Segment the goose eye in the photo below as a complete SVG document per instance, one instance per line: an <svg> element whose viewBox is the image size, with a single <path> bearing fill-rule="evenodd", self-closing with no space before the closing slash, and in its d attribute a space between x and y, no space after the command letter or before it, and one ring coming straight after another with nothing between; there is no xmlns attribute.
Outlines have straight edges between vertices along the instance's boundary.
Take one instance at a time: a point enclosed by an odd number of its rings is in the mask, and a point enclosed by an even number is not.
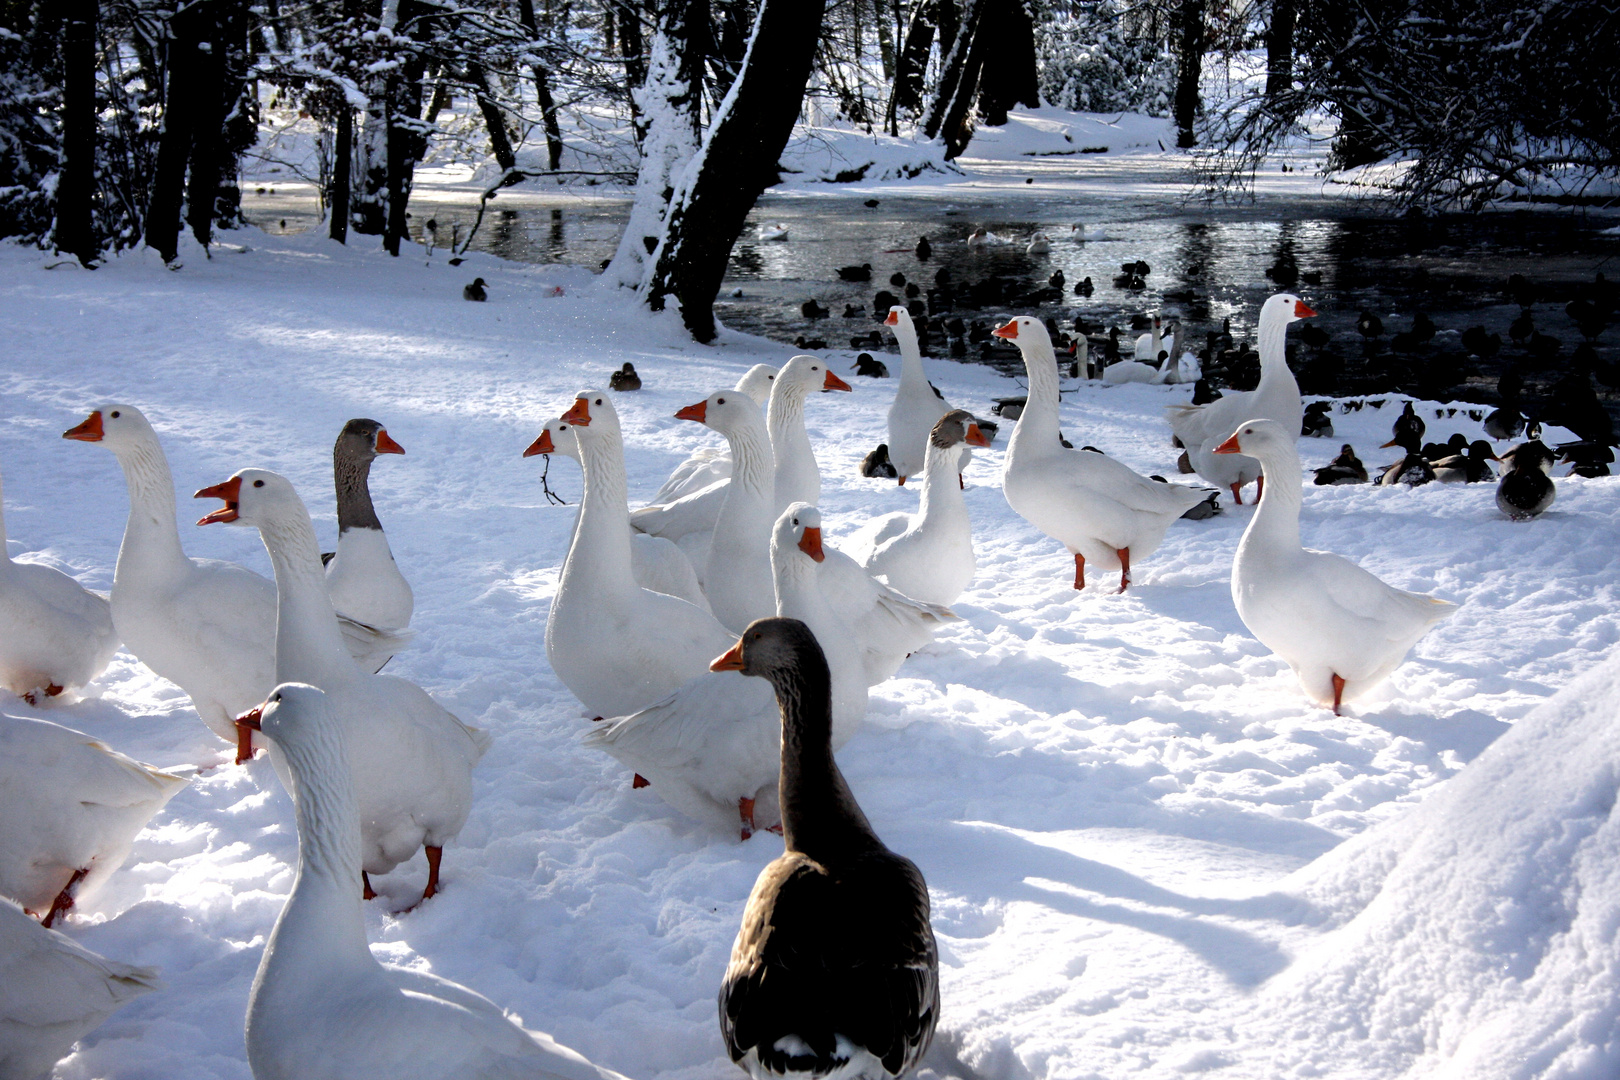
<svg viewBox="0 0 1620 1080"><path fill-rule="evenodd" d="M726 403L726 399L722 397L716 399L718 404L722 405Z"/></svg>
<svg viewBox="0 0 1620 1080"><path fill-rule="evenodd" d="M279 702L283 699L281 693L277 693L272 696L271 701L274 702Z"/></svg>
<svg viewBox="0 0 1620 1080"><path fill-rule="evenodd" d="M109 414L113 418L119 418L121 414L120 411L114 411Z"/></svg>
<svg viewBox="0 0 1620 1080"><path fill-rule="evenodd" d="M595 404L599 405L603 404L603 399L596 399Z"/></svg>
<svg viewBox="0 0 1620 1080"><path fill-rule="evenodd" d="M256 488L264 488L264 480L255 480L253 486Z"/></svg>

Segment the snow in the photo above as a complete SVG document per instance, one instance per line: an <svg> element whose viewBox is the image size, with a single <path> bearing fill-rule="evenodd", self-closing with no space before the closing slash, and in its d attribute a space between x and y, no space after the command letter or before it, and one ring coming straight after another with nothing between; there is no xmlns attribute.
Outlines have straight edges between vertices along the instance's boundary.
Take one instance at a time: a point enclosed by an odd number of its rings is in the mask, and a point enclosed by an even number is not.
<svg viewBox="0 0 1620 1080"><path fill-rule="evenodd" d="M1075 595L1068 555L1009 511L997 485L1008 427L967 471L980 572L955 609L963 618L873 692L869 722L840 760L879 834L928 876L941 948L944 1009L931 1070L985 1080L1078 1080L1085 1077L1612 1077L1620 1034L1615 995L1614 664L1604 660L1620 637L1620 479L1561 479L1554 509L1528 525L1501 518L1490 485L1306 489L1303 540L1350 557L1396 585L1461 603L1387 683L1339 718L1306 703L1286 666L1247 635L1231 606L1227 575L1249 508L1174 528L1123 598L1102 581ZM544 663L543 625L574 512L542 497L538 463L519 458L543 422L630 359L647 389L615 398L627 436L631 498L645 498L707 433L673 412L792 350L729 332L712 348L690 344L673 313L647 315L585 270L506 263L475 252L457 269L415 247L393 260L371 245L242 230L208 257L189 247L179 272L129 253L91 274L29 249L0 245L0 449L11 547L108 589L127 504L121 475L107 451L58 436L109 399L139 404L161 433L182 495L254 464L290 477L332 542L330 444L347 418L373 416L408 450L373 469L373 492L397 560L416 590L418 638L390 667L493 736L466 831L445 852L445 892L405 915L426 874L421 857L383 879L365 918L376 955L463 982L602 1064L644 1080L728 1076L713 1001L749 887L781 843L766 833L742 843L677 816L612 760L578 745L588 719ZM56 1070L58 1078L246 1078L241 1019L262 944L292 880L293 810L265 760L238 769L179 693L123 653L84 702L0 708L76 727L141 760L198 774L141 836L129 861L66 930L110 959L159 967L167 987L118 1013ZM832 544L875 515L915 506L915 492L858 476L857 463L883 436L893 383L859 380L854 393L816 396L806 412L824 475L823 511ZM1065 433L1176 480L1162 409L1188 388L1084 385L1063 400ZM1333 416L1337 436L1300 443L1306 467L1325 464L1347 440L1376 465L1399 401ZM983 366L929 360L929 376L949 399L982 414L1019 385ZM270 569L251 530L181 525L187 551ZM1479 426L1420 402L1432 440ZM556 461L551 486L577 500L578 472ZM459 288L477 274L488 281L489 303L463 303Z"/></svg>

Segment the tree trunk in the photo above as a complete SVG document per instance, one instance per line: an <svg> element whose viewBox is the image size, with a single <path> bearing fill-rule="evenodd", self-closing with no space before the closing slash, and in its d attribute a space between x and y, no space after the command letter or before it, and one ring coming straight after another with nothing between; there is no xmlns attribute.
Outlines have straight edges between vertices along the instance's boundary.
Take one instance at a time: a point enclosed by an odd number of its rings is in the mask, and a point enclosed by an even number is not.
<svg viewBox="0 0 1620 1080"><path fill-rule="evenodd" d="M196 103L193 114L190 174L187 192L187 219L196 240L206 249L211 242L222 153L224 74L224 46L220 34L218 4L211 0L196 5L198 23L195 68Z"/></svg>
<svg viewBox="0 0 1620 1080"><path fill-rule="evenodd" d="M340 100L334 139L333 170L328 201L330 214L329 235L331 239L346 244L349 223L351 184L351 168L353 153L353 111L346 100Z"/></svg>
<svg viewBox="0 0 1620 1080"><path fill-rule="evenodd" d="M648 304L659 311L672 293L677 299L685 326L698 342L710 342L716 334L712 304L721 284L732 247L758 196L779 178L777 163L799 114L820 34L825 0L762 0L752 39L737 79L721 106L700 154L676 191L647 292Z"/></svg>
<svg viewBox="0 0 1620 1080"><path fill-rule="evenodd" d="M176 259L187 167L192 141L193 109L198 100L195 73L197 32L195 23L199 15L194 5L176 11L168 23L165 57L166 79L162 125L146 223L146 244L159 252L166 263Z"/></svg>
<svg viewBox="0 0 1620 1080"><path fill-rule="evenodd" d="M922 98L926 68L936 30L934 12L935 0L918 0L914 7L905 35L904 43L897 57L894 84L885 116L892 134L897 133L897 117L901 110L913 115L922 108Z"/></svg>
<svg viewBox="0 0 1620 1080"><path fill-rule="evenodd" d="M1291 89L1295 30L1297 11L1296 0L1272 0L1270 22L1266 38L1268 69L1266 88L1265 92L1268 99L1274 100Z"/></svg>
<svg viewBox="0 0 1620 1080"><path fill-rule="evenodd" d="M1006 125L1009 108L1019 104L1039 108L1038 66L1032 17L1027 0L1012 0L988 22L982 23L979 32L986 39L980 51L983 58L980 80L979 109L987 124L994 126Z"/></svg>
<svg viewBox="0 0 1620 1080"><path fill-rule="evenodd" d="M639 148L645 137L647 122L633 90L646 84L648 70L641 27L640 3L635 0L614 0L613 8L617 17L619 47L625 68L625 83L630 91L629 95L633 133Z"/></svg>
<svg viewBox="0 0 1620 1080"><path fill-rule="evenodd" d="M407 209L416 164L425 152L426 139L422 118L422 85L425 72L425 61L420 51L413 48L405 56L398 70L389 80L386 160L387 164L387 207L384 246L390 255L398 256L403 238L408 234ZM399 0L399 22L412 42L419 42L426 34L427 7L418 0Z"/></svg>
<svg viewBox="0 0 1620 1080"><path fill-rule="evenodd" d="M55 248L72 254L88 268L100 252L94 224L95 162L96 148L97 0L64 0L64 20L61 51L63 84L62 128L63 165L56 193Z"/></svg>
<svg viewBox="0 0 1620 1080"><path fill-rule="evenodd" d="M1178 128L1178 147L1187 148L1197 145L1194 129L1200 102L1199 86L1205 31L1204 24L1205 0L1180 0L1177 18L1179 49L1178 78L1174 101L1175 118Z"/></svg>
<svg viewBox="0 0 1620 1080"><path fill-rule="evenodd" d="M504 174L516 168L516 160L510 137L505 126L505 117L497 101L490 92L487 72L478 63L468 67L468 78L475 88L475 99L485 122L490 139L491 150Z"/></svg>
<svg viewBox="0 0 1620 1080"><path fill-rule="evenodd" d="M535 84L537 101L542 115L542 122L548 149L548 167L555 172L560 166L563 149L556 107L545 68L536 63L530 69ZM537 42L540 36L532 0L519 0L520 19L532 38Z"/></svg>
<svg viewBox="0 0 1620 1080"><path fill-rule="evenodd" d="M971 105L976 95L982 62L979 28L987 0L968 0L954 26L953 42L943 64L939 81L922 121L923 134L930 139L945 135L947 160L958 156L971 137ZM941 0L940 11L949 6L952 0Z"/></svg>

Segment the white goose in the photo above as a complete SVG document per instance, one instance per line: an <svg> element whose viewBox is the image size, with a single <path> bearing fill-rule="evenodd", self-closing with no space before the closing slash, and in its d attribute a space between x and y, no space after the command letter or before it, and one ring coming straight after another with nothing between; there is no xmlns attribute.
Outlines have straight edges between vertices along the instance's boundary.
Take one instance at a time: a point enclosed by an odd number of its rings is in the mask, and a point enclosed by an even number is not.
<svg viewBox="0 0 1620 1080"><path fill-rule="evenodd" d="M451 1077L550 1080L623 1080L544 1034L521 1029L497 1005L466 987L423 972L379 964L368 947L357 889L362 875L361 833L365 807L347 766L360 750L343 708L313 686L290 684L276 687L262 710L261 729L277 746L291 773L299 839L298 876L266 944L250 993L245 1028L246 1051L255 1080L443 1080Z"/></svg>
<svg viewBox="0 0 1620 1080"><path fill-rule="evenodd" d="M681 598L705 610L710 609L690 559L674 542L631 530L632 575L637 585L645 589ZM540 435L524 452L523 457L557 454L581 463L577 439L570 424L559 417L547 421ZM570 546L578 528L577 512L570 536Z"/></svg>
<svg viewBox="0 0 1620 1080"><path fill-rule="evenodd" d="M732 468L729 448L703 447L695 451L672 472L647 505L662 505L696 492L716 482L730 477ZM768 364L756 364L738 380L733 389L746 393L762 410L767 405L778 369Z"/></svg>
<svg viewBox="0 0 1620 1080"><path fill-rule="evenodd" d="M0 894L13 898L50 925L80 899L88 898L123 864L139 831L187 782L185 778L132 760L89 736L52 723L0 714L0 857Z"/></svg>
<svg viewBox="0 0 1620 1080"><path fill-rule="evenodd" d="M710 613L678 598L640 588L629 571L632 561L622 436L616 411L605 392L591 391L580 394L563 418L573 426L584 470L584 491L574 537L561 571L546 627L546 655L559 678L590 711L601 716L625 715L660 700L700 673L730 635Z"/></svg>
<svg viewBox="0 0 1620 1080"><path fill-rule="evenodd" d="M772 826L776 817L774 791L780 753L780 726L774 694L731 672L705 672L659 703L637 713L594 726L584 737L585 745L600 749L636 771L636 787L646 783L673 808L717 828L735 827L740 819L743 840L758 828ZM825 645L833 680L833 747L842 747L860 726L867 710L867 685L862 657L849 627L835 615L822 593L817 564L823 559L819 510L796 502L777 519L771 535L771 560L780 614L804 621Z"/></svg>
<svg viewBox="0 0 1620 1080"><path fill-rule="evenodd" d="M31 703L89 684L107 667L119 644L107 598L89 591L68 575L43 564L13 562L7 551L2 498L0 494L0 685Z"/></svg>
<svg viewBox="0 0 1620 1080"><path fill-rule="evenodd" d="M1261 371L1260 382L1252 392L1226 391L1221 399L1202 405L1170 406L1165 412L1174 433L1184 447L1194 471L1209 482L1232 490L1235 502L1242 505L1241 488L1251 481L1263 482L1258 461L1244 455L1217 455L1214 450L1240 424L1257 417L1275 420L1287 430L1300 431L1303 412L1298 385L1286 362L1286 329L1291 322L1317 314L1294 295L1283 293L1271 296L1261 307L1257 334Z"/></svg>
<svg viewBox="0 0 1620 1080"><path fill-rule="evenodd" d="M1061 444L1059 430L1059 398L1056 360L1046 328L1035 318L1019 316L991 333L1016 343L1024 358L1029 386L1028 399L1008 446L1003 485L1008 504L1030 523L1065 546L1075 556L1075 589L1084 589L1084 568L1088 559L1107 568L1120 567L1122 593L1130 583L1132 561L1139 563L1157 549L1170 525L1206 495L1189 487L1161 483L1141 476L1123 464L1098 452L1073 450Z"/></svg>
<svg viewBox="0 0 1620 1080"><path fill-rule="evenodd" d="M233 563L186 557L179 538L173 480L157 435L143 414L133 406L109 404L92 413L83 423L64 433L64 438L104 444L123 468L129 492L130 509L114 575L110 604L115 628L130 652L157 674L177 684L190 698L202 721L224 740L237 742L235 718L256 705L275 683L276 586L260 575ZM406 642L400 635L344 620L342 639L356 663L373 672Z"/></svg>
<svg viewBox="0 0 1620 1080"><path fill-rule="evenodd" d="M348 657L326 588L314 529L306 507L286 478L265 470L243 469L223 483L200 491L198 496L223 499L226 506L205 516L198 524L223 523L257 527L275 570L277 601L275 669L278 682L301 681L320 686L350 736L350 762L363 817L360 838L365 873L386 873L424 847L429 870L424 900L437 892L442 847L461 830L472 804L471 770L490 745L488 733L462 724L419 687L403 679L361 671ZM243 749L251 753L251 732L243 730Z"/></svg>
<svg viewBox="0 0 1620 1080"><path fill-rule="evenodd" d="M0 1076L12 1080L47 1080L55 1064L69 1053L76 1042L129 1001L163 987L155 969L128 965L105 959L62 934L43 928L9 902L0 901Z"/></svg>
<svg viewBox="0 0 1620 1080"><path fill-rule="evenodd" d="M369 494L369 475L372 463L380 454L402 454L406 452L376 420L359 418L348 420L334 444L334 475L339 533L336 551L326 568L326 580L335 611L359 623L396 631L408 627L414 608L414 593L396 563Z"/></svg>
<svg viewBox="0 0 1620 1080"><path fill-rule="evenodd" d="M971 414L957 409L940 418L930 435L924 479L917 514L893 514L874 531L872 549L862 561L866 570L906 596L931 603L946 605L954 602L974 576L976 565L971 533L971 524L959 479L969 446L989 447Z"/></svg>
<svg viewBox="0 0 1620 1080"><path fill-rule="evenodd" d="M909 655L928 643L941 625L958 617L946 606L914 599L881 582L851 557L836 549L820 547L819 534L815 544L822 555L818 572L822 593L834 614L848 627L860 652L868 686L879 684L893 675Z"/></svg>
<svg viewBox="0 0 1620 1080"><path fill-rule="evenodd" d="M1301 548L1299 518L1302 500L1302 475L1295 447L1299 430L1266 418L1243 422L1214 452L1222 454L1242 453L1258 460L1269 480L1236 552L1231 583L1234 605L1252 634L1291 666L1308 698L1335 709L1366 692L1397 668L1411 648L1431 627L1457 610L1450 602L1393 588L1343 556Z"/></svg>
<svg viewBox="0 0 1620 1080"><path fill-rule="evenodd" d="M901 353L901 373L894 400L888 412L889 454L901 485L910 477L922 474L926 465L926 452L930 433L940 418L953 409L931 386L924 371L915 325L905 307L893 306L884 322L894 334Z"/></svg>

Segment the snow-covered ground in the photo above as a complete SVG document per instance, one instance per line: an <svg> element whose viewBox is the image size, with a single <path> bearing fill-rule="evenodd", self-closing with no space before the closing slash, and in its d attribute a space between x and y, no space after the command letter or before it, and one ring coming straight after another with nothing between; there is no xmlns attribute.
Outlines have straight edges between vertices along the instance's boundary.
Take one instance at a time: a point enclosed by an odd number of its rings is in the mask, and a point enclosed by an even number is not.
<svg viewBox="0 0 1620 1080"><path fill-rule="evenodd" d="M968 1080L1077 1080L1087 1077L1615 1076L1614 749L1612 672L1546 711L1536 707L1598 665L1620 635L1620 479L1561 480L1557 505L1533 524L1509 524L1495 509L1491 485L1307 489L1305 543L1347 554L1395 584L1460 603L1385 686L1339 717L1305 703L1287 669L1244 631L1227 592L1231 556L1250 509L1177 525L1122 598L1103 576L1076 595L1067 554L1010 512L997 485L1007 429L967 474L981 573L955 608L963 618L874 692L869 722L840 760L878 832L928 876L941 948L944 1009L931 1069ZM120 472L106 450L58 437L98 404L137 403L160 430L182 495L256 464L289 476L332 541L330 444L346 418L376 417L409 452L374 469L373 491L399 563L416 588L418 639L391 667L494 736L466 830L445 853L446 891L405 916L427 872L420 858L381 881L366 921L376 955L462 981L598 1061L641 1080L733 1076L718 1036L713 999L749 885L781 843L764 833L743 844L678 817L615 762L578 745L587 717L546 666L542 630L574 510L542 498L539 461L519 457L542 423L628 358L647 388L621 396L633 499L649 496L674 462L716 436L672 413L789 349L729 333L712 349L686 342L675 315L647 316L579 270L509 264L476 254L455 270L413 248L396 261L370 247L246 230L175 273L136 253L88 274L28 249L0 246L0 457L11 546L108 589L127 504ZM261 946L292 880L293 810L265 760L239 769L177 691L122 653L88 700L36 710L7 698L6 713L49 716L155 765L199 769L67 932L110 958L160 967L168 986L119 1013L56 1071L59 1078L246 1078L241 1019ZM835 541L875 514L914 505L915 492L858 476L856 463L882 437L893 383L851 378L856 392L815 397L807 410L824 477L823 511ZM1175 478L1162 407L1187 397L1185 387L1081 387L1063 402L1067 436ZM1334 416L1337 437L1300 443L1307 466L1325 463L1346 440L1377 464L1397 404ZM985 367L930 360L929 375L950 400L981 413L1018 385ZM253 531L181 525L188 550L270 569ZM1432 439L1479 427L1424 407ZM463 303L459 290L476 273L489 281L489 303ZM574 501L578 470L557 460L550 482Z"/></svg>

